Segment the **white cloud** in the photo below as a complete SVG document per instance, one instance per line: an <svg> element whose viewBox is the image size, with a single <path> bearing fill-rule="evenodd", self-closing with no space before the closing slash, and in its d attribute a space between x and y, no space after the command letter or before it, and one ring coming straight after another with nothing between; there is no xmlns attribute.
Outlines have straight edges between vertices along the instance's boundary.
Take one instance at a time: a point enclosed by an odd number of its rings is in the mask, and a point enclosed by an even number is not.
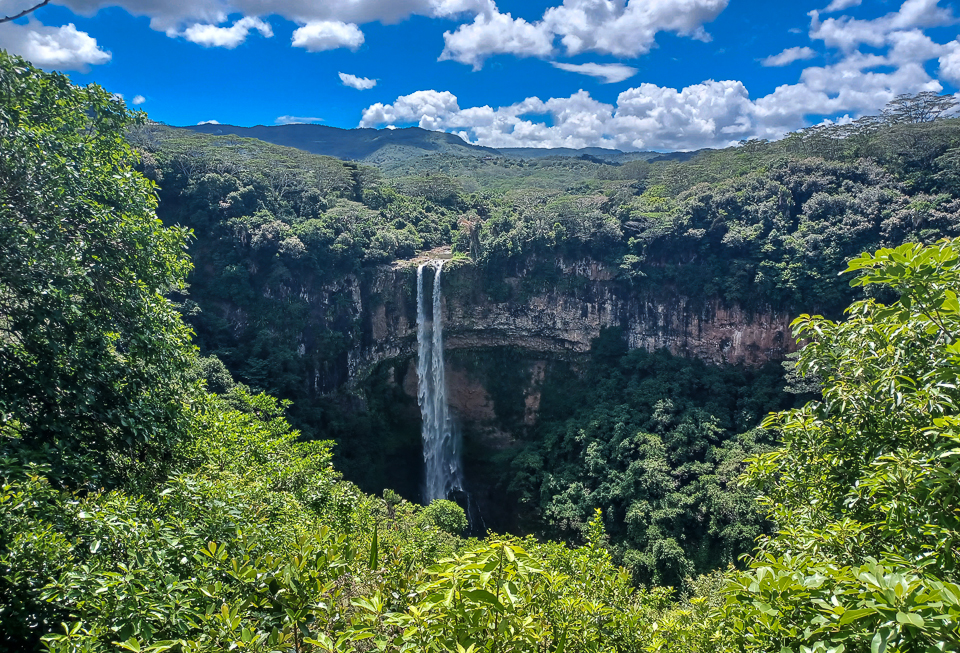
<svg viewBox="0 0 960 653"><path fill-rule="evenodd" d="M196 43L205 47L222 47L228 49L232 49L243 43L251 30L256 29L263 37L268 38L274 36L271 26L258 18L252 17L244 17L237 21L231 27L221 27L210 24L194 24L187 28L182 35L186 40Z"/></svg>
<svg viewBox="0 0 960 653"><path fill-rule="evenodd" d="M0 24L0 47L23 57L38 66L66 70L87 71L90 65L106 64L112 57L111 53L101 49L95 38L84 32L77 30L73 23L58 27L45 26L32 19L28 24L23 25L10 22Z"/></svg>
<svg viewBox="0 0 960 653"><path fill-rule="evenodd" d="M637 74L638 70L632 67L621 64L600 64L596 63L574 64L551 62L553 66L563 70L595 77L602 79L604 83L615 83L623 81Z"/></svg>
<svg viewBox="0 0 960 653"><path fill-rule="evenodd" d="M444 34L445 47L440 57L472 65L476 69L482 66L486 57L497 54L545 57L552 55L554 39L559 39L569 56L589 51L625 57L636 57L649 51L655 44L656 35L660 32L668 32L704 41L711 40L703 25L713 20L726 8L729 0L647 0L643 2L622 0L564 0L562 5L547 9L540 20L532 23L492 9L475 17L474 21Z"/></svg>
<svg viewBox="0 0 960 653"><path fill-rule="evenodd" d="M960 38L947 46L947 51L938 59L940 76L958 86L960 86Z"/></svg>
<svg viewBox="0 0 960 653"><path fill-rule="evenodd" d="M447 91L422 90L399 98L392 104L376 103L363 111L360 127L369 127L400 122L407 123L417 122L423 129L443 129L446 125L444 119L459 112L456 96Z"/></svg>
<svg viewBox="0 0 960 653"><path fill-rule="evenodd" d="M825 119L843 123L865 114L875 114L897 95L944 89L927 71L930 61L939 60L939 77L960 84L960 40L939 45L923 32L923 27L946 24L955 20L932 0L907 0L898 11L871 21L837 21L827 30L814 11L810 28L828 47L840 50L829 65L806 67L796 83L781 85L767 95L753 100L743 82L709 80L681 89L645 84L622 91L614 105L598 102L583 90L567 98L528 98L515 104L501 107L480 106L461 108L455 95L430 89L401 97L391 104L377 103L364 111L361 126L416 124L424 128L450 131L474 143L496 147L520 146L561 147L603 146L629 149L686 150L729 145L750 138L778 138L785 133ZM767 60L775 64L808 56L812 51L793 47ZM863 52L849 46L868 33L878 52ZM839 30L850 30L851 38L841 38Z"/></svg>
<svg viewBox="0 0 960 653"><path fill-rule="evenodd" d="M462 25L454 32L444 32L445 47L440 56L440 60L454 60L464 64L472 65L474 70L481 69L486 57L497 54L512 54L516 56L525 56L547 57L553 52L552 34L540 24L534 25L521 18L513 19L510 13L504 14L495 11L488 15L482 14L477 16L473 23Z"/></svg>
<svg viewBox="0 0 960 653"><path fill-rule="evenodd" d="M824 42L827 48L839 50L837 61L829 65L809 67L803 70L797 83L781 85L772 93L755 101L757 118L774 134L778 129L803 127L805 116L860 115L877 112L898 94L925 91L942 92L943 85L927 73L927 63L934 59L940 59L940 77L949 80L953 70L950 58L950 44L938 44L924 33L923 29L956 23L957 19L950 10L940 6L937 0L906 0L898 10L872 20L857 20L846 17L822 20L818 11L811 12L810 37ZM859 49L863 44L874 48L879 52L863 52Z"/></svg>
<svg viewBox="0 0 960 653"><path fill-rule="evenodd" d="M293 44L314 51L343 47L355 49L363 42L359 26L370 22L395 23L414 15L470 21L447 33L441 57L480 67L486 58L497 53L542 57L554 56L554 44L558 39L568 56L588 51L634 57L651 50L660 31L707 41L710 37L703 27L725 9L730 0L564 0L557 6L549 7L539 20L530 22L499 11L494 0L313 0L153 0L55 0L77 13L89 16L106 7L121 6L134 15L148 17L152 28L172 36L182 36L206 46L237 47L253 28L268 36L273 31L262 17L275 16L301 24ZM243 17L231 26L220 26L237 13Z"/></svg>
<svg viewBox="0 0 960 653"><path fill-rule="evenodd" d="M760 61L761 65L768 67L782 67L799 60L805 60L810 59L816 56L816 52L808 47L793 47L787 49L776 55L772 55Z"/></svg>
<svg viewBox="0 0 960 653"><path fill-rule="evenodd" d="M347 73L339 72L338 74L341 81L344 85L359 90L367 90L376 86L378 80L361 77Z"/></svg>
<svg viewBox="0 0 960 653"><path fill-rule="evenodd" d="M292 39L293 46L303 48L310 52L316 52L330 50L345 47L355 51L364 43L364 35L356 24L333 21L316 21L310 22L294 31Z"/></svg>
<svg viewBox="0 0 960 653"><path fill-rule="evenodd" d="M862 0L833 0L823 11L823 13L830 13L844 10L861 5Z"/></svg>
<svg viewBox="0 0 960 653"><path fill-rule="evenodd" d="M277 15L282 18L302 24L321 21L330 21L357 24L373 22L396 23L414 15L438 18L455 18L461 15L472 15L491 10L493 0L287 0L280 2L273 0L57 0L57 4L64 4L76 13L89 16L106 7L121 6L133 15L149 17L153 29L175 35L182 33L184 28L197 23L217 25L226 21L228 16L238 13L248 17Z"/></svg>
<svg viewBox="0 0 960 653"><path fill-rule="evenodd" d="M399 123L414 123L425 129L442 129L457 133L473 143L495 147L573 147L599 146L632 149L695 149L708 146L726 146L753 135L752 106L746 90L740 82L718 82L710 81L680 90L645 84L621 93L615 106L598 101L582 90L566 98L551 98L546 101L533 97L512 105L496 108L484 106L461 109L455 96L448 92L422 91L398 98L393 104L375 104L364 111L360 126L367 127ZM549 115L549 121L531 118Z"/></svg>
<svg viewBox="0 0 960 653"><path fill-rule="evenodd" d="M594 51L623 56L636 56L648 52L654 44L657 32L668 32L704 41L711 40L703 25L712 21L726 8L729 0L647 0L643 2L628 2L608 0L565 0L562 6L549 9L544 13L544 21L561 40L570 56L586 51Z"/></svg>
<svg viewBox="0 0 960 653"><path fill-rule="evenodd" d="M205 125L209 124L216 125L222 124L219 121L215 120L204 120L206 121L201 121L196 124L199 125Z"/></svg>
<svg viewBox="0 0 960 653"><path fill-rule="evenodd" d="M275 120L276 124L282 125L297 124L310 124L324 121L323 118L315 117L303 117L284 115L285 116L280 116Z"/></svg>
<svg viewBox="0 0 960 653"><path fill-rule="evenodd" d="M132 100L132 104L137 105L141 105L145 103L146 102L146 98L142 95L136 95Z"/></svg>
<svg viewBox="0 0 960 653"><path fill-rule="evenodd" d="M362 125L412 124L459 133L474 142L495 146L521 145L566 146L604 145L627 148L686 149L725 145L746 138L773 138L821 119L849 120L877 111L899 94L942 90L944 86L927 72L933 60L938 60L940 78L960 84L960 39L943 45L932 40L924 30L958 23L951 10L936 0L904 0L897 10L869 21L844 17L822 19L818 11L810 12L809 37L822 41L831 64L804 68L796 82L781 85L765 96L753 99L741 81L708 81L678 90L645 83L621 93L615 105L601 104L582 91L568 98L532 99L501 107L479 106L460 109L457 98L447 92L422 91L398 98L394 104L375 104L363 113ZM651 46L658 30L707 39L701 27L726 7L726 1L686 0L649 0L644 4L599 0L565 0L564 5L547 10L540 22L528 23L494 11L446 35L445 56L478 66L492 51L541 56L547 49L546 40L535 40L545 34L557 39L570 55L592 49L617 54L642 52ZM818 55L812 48L795 46L762 61L767 65L781 65ZM853 7L853 3L842 0L827 7L832 10ZM478 26L495 25L506 20L504 28L471 31ZM529 37L522 46L510 27ZM569 64L559 64L563 69L587 72ZM683 7L688 11L671 14L665 9ZM860 52L861 45L871 46L874 51Z"/></svg>
<svg viewBox="0 0 960 653"><path fill-rule="evenodd" d="M891 34L901 31L943 26L953 24L957 22L950 9L939 6L939 0L905 0L898 11L872 20L861 20L843 16L839 18L831 18L821 21L817 11L810 11L811 20L810 39L821 40L829 47L839 49L845 52L851 52L863 44L875 47L882 47L887 44Z"/></svg>

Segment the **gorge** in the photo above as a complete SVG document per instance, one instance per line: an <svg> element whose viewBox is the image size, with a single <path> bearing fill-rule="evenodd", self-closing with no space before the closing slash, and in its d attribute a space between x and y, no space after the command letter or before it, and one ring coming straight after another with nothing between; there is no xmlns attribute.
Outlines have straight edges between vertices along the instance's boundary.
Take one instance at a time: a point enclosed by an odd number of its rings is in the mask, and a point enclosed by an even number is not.
<svg viewBox="0 0 960 653"><path fill-rule="evenodd" d="M879 157L841 156L820 131L792 141L699 154L688 161L629 162L619 165L570 158L465 160L442 154L379 170L234 137L213 137L158 127L149 129L159 146L144 156L144 171L160 184L160 215L166 224L188 224L197 235L190 251L196 266L181 307L212 370L225 368L245 387L293 401L285 412L304 441L333 441L333 467L365 492L427 502L424 433L441 443L448 420L461 426L462 463L448 486L466 488L490 529L583 543L594 509L602 509L615 560L630 569L636 581L667 583L735 561L767 527L751 493L736 484L746 459L775 445L759 426L765 415L816 396L817 385L783 373L796 346L790 321L804 311L838 318L850 301L864 296L837 273L859 252L956 232L960 202L945 192L933 198L920 189L946 188L937 173L925 171L909 188ZM422 383L438 370L417 369L443 351L446 408L433 404L439 393ZM907 128L937 138L954 128L947 123ZM442 323L442 346L431 351L433 322ZM207 374L208 387L228 388L219 376ZM919 160L931 153L919 150L895 155ZM439 285L430 262L443 259Z"/></svg>
<svg viewBox="0 0 960 653"><path fill-rule="evenodd" d="M291 336L298 345L295 361L304 366L312 387L296 408L317 404L328 406L327 415L347 412L353 416L337 445L338 468L368 491L396 490L403 496L425 503L469 486L479 512L493 528L517 532L535 528L509 489L513 459L541 437L540 412L545 393L565 379L585 382L595 356L593 348L601 336L621 352L667 350L685 360L754 371L781 360L795 345L789 331L790 316L766 306L753 309L727 305L720 299L689 298L619 276L608 264L589 258L546 260L532 256L494 276L472 261L439 250L419 259L372 267L317 286L292 284L273 288L273 296L296 298L306 316ZM207 316L216 308L236 333L251 328L251 318L240 306L206 304ZM464 464L454 463L455 437L448 425L454 422L462 427ZM341 334L336 357L318 350L330 333ZM359 419L375 424L367 434ZM445 355L445 368L438 364L441 350Z"/></svg>

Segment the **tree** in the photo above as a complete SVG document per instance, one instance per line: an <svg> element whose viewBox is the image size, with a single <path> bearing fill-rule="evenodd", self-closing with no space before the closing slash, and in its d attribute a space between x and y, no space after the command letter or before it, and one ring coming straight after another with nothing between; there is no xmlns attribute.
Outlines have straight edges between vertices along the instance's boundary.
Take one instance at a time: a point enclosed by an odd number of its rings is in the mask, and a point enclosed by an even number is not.
<svg viewBox="0 0 960 653"><path fill-rule="evenodd" d="M746 479L759 490L780 530L776 536L762 540L748 571L734 577L726 619L746 650L873 651L957 651L960 644L960 516L955 499L960 491L960 316L960 243L944 242L927 247L910 243L851 260L847 272L859 272L853 286L884 285L900 294L899 300L886 306L874 300L855 302L847 311L848 319L839 323L816 316L802 316L794 323L796 336L809 341L800 354L797 369L822 380L822 400L808 403L805 408L773 414L764 425L781 433L783 446L777 451L755 457Z"/></svg>
<svg viewBox="0 0 960 653"><path fill-rule="evenodd" d="M454 535L459 535L467 528L468 524L467 518L462 508L453 501L440 499L432 502L424 509L423 516L427 522L439 529Z"/></svg>
<svg viewBox="0 0 960 653"><path fill-rule="evenodd" d="M890 123L915 123L930 122L947 115L960 104L953 95L941 95L932 91L923 91L914 95L906 94L899 95L885 106L881 113Z"/></svg>
<svg viewBox="0 0 960 653"><path fill-rule="evenodd" d="M191 265L185 251L190 232L180 227L164 227L155 215L155 186L132 168L135 158L124 138L124 130L134 119L123 103L98 86L76 87L64 75L43 73L22 59L0 52L0 137L4 152L0 162L0 420L16 425L17 439L5 438L7 446L31 452L55 467L54 475L63 480L82 472L89 484L109 484L114 473L161 462L182 431L187 377L194 355L189 332L167 294L183 287Z"/></svg>

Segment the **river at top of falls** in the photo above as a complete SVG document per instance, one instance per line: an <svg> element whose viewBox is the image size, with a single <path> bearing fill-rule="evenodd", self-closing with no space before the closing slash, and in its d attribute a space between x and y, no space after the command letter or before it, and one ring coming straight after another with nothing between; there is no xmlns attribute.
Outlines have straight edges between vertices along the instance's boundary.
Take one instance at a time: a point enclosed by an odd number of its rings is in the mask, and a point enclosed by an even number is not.
<svg viewBox="0 0 960 653"><path fill-rule="evenodd" d="M463 491L464 487L460 458L458 435L455 431L448 407L443 350L441 277L444 260L434 260L417 267L417 332L418 354L417 362L418 388L418 398L422 419L422 434L425 471L424 502L429 503L437 499L449 499L452 493ZM435 270L429 316L424 295L424 270L429 267Z"/></svg>

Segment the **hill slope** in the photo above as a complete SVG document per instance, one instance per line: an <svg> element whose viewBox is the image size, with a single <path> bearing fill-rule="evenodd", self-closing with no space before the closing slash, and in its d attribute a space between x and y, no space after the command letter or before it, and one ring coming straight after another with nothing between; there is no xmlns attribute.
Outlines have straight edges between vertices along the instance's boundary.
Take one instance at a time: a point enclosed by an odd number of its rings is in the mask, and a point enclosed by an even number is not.
<svg viewBox="0 0 960 653"><path fill-rule="evenodd" d="M191 130L212 135L233 135L255 138L274 144L292 147L316 154L327 155L346 160L378 162L382 159L405 158L433 154L457 154L479 156L500 154L497 150L469 144L456 135L422 129L415 127L399 129L344 129L320 125L307 124L243 127L229 125L205 124L184 127Z"/></svg>
<svg viewBox="0 0 960 653"><path fill-rule="evenodd" d="M489 148L470 144L457 135L414 127L399 129L346 129L314 124L300 124L246 127L217 124L202 124L183 127L190 130L211 135L232 135L255 138L278 145L292 147L316 154L327 155L346 160L355 160L379 165L392 164L421 156L442 154L468 156L500 156L513 159L536 159L550 157L583 158L601 163L618 164L636 160L662 160L673 155L650 151L638 152L626 152L619 150L595 147L579 148Z"/></svg>

